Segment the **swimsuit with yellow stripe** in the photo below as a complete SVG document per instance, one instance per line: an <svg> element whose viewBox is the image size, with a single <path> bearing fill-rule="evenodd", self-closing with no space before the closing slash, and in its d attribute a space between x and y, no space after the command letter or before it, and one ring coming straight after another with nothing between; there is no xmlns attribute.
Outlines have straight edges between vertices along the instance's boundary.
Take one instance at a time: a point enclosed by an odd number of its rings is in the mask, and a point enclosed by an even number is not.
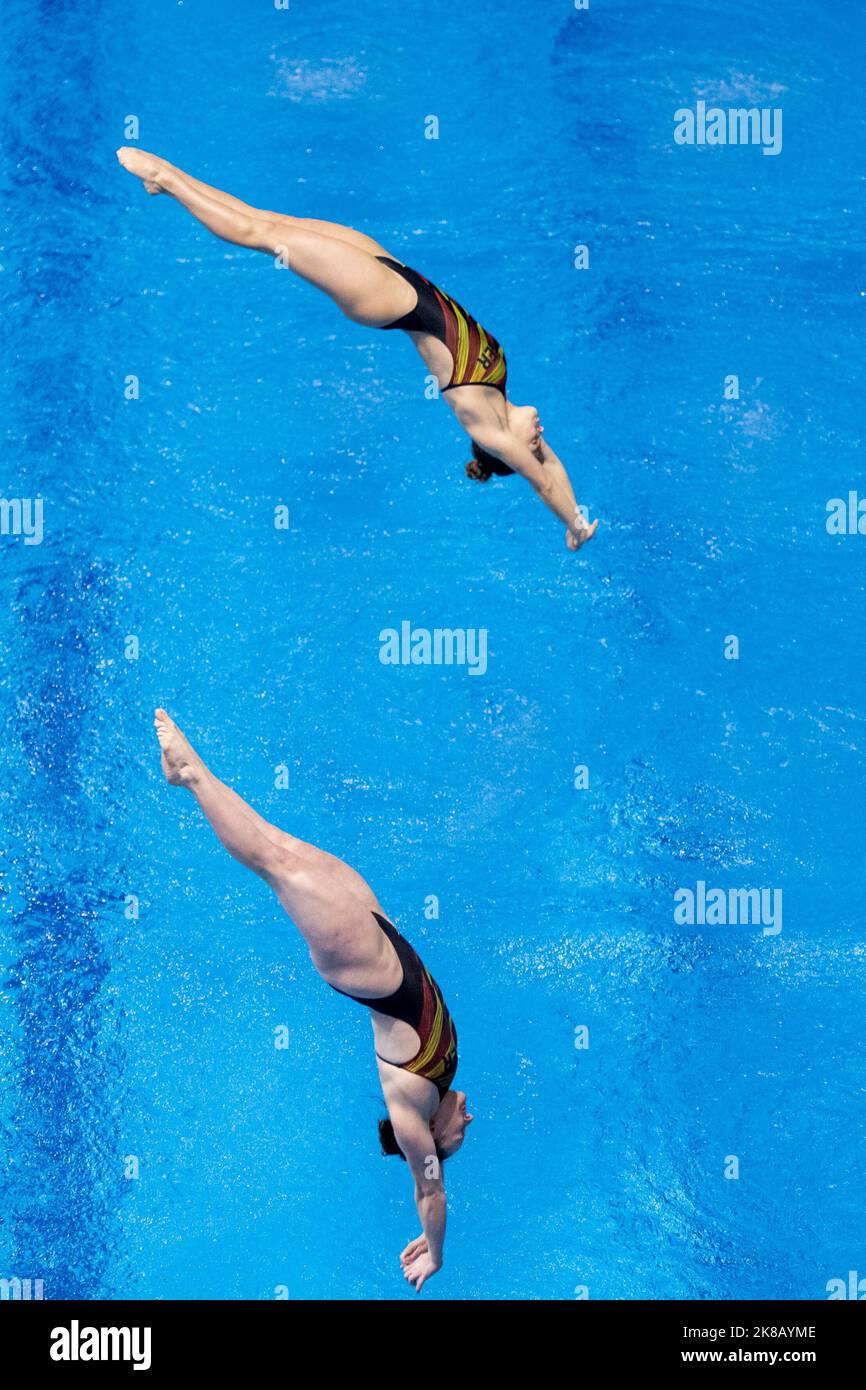
<svg viewBox="0 0 866 1390"><path fill-rule="evenodd" d="M420 1042L418 1051L412 1059L399 1065L404 1069L432 1081L442 1098L452 1084L458 1064L456 1030L440 989L414 949L390 922L374 911L373 916L394 947L403 970L403 980L397 991L386 997L372 999L345 995L372 1010L408 1023L418 1034Z"/></svg>
<svg viewBox="0 0 866 1390"><path fill-rule="evenodd" d="M506 389L507 365L505 355L498 341L481 326L462 306L416 271L388 257L376 257L379 261L395 271L416 290L417 300L415 308L398 320L384 326L385 330L400 329L409 332L429 333L445 345L452 357L453 367L450 381L443 389L448 390L465 385L482 385L496 387L505 395Z"/></svg>

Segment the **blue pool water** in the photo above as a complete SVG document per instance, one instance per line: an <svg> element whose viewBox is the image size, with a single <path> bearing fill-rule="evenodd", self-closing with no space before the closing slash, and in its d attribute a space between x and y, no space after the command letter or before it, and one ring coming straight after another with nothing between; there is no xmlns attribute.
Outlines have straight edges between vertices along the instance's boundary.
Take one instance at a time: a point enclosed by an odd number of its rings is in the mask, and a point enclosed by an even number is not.
<svg viewBox="0 0 866 1390"><path fill-rule="evenodd" d="M274 821L354 862L441 982L461 1030L461 1074L477 1123L446 1175L451 1209L445 1266L424 1299L698 1298L825 1298L827 1280L865 1269L862 876L864 538L827 535L826 501L862 487L864 18L857 0L676 2L477 0L476 5L293 0L289 11L219 0L71 7L9 1L3 26L3 497L45 499L43 544L2 536L3 668L0 1276L43 1278L46 1297L293 1299L403 1299L396 1255L418 1228L405 1173L376 1155L377 1084L366 1018L315 979L301 942L264 887L221 852L189 800L161 780L150 719L157 702L177 716L215 769ZM404 337L351 326L317 293L257 255L215 241L168 199L149 199L113 158L133 114L144 146L261 206L360 225L463 301L506 345L513 399L534 403L601 531L580 557L519 480L469 485L464 440ZM784 150L676 146L674 111L698 102L783 109ZM489 669L383 666L378 633L401 623L488 630ZM698 885L780 889L784 926L676 924L674 893ZM589 246L589 270L573 269L575 245Z"/></svg>

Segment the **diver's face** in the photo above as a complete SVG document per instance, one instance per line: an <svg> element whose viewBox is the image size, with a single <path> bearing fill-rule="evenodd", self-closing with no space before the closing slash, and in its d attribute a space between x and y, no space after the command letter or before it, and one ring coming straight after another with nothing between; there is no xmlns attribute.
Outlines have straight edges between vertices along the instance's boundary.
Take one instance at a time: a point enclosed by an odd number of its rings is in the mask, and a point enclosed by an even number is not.
<svg viewBox="0 0 866 1390"><path fill-rule="evenodd" d="M511 410L509 423L513 434L524 444L534 452L539 451L543 430L537 409L533 406L513 406Z"/></svg>
<svg viewBox="0 0 866 1390"><path fill-rule="evenodd" d="M473 1122L473 1116L467 1112L467 1100L465 1092L450 1090L445 1095L431 1122L431 1132L436 1143L446 1156L456 1153L462 1145L469 1125Z"/></svg>

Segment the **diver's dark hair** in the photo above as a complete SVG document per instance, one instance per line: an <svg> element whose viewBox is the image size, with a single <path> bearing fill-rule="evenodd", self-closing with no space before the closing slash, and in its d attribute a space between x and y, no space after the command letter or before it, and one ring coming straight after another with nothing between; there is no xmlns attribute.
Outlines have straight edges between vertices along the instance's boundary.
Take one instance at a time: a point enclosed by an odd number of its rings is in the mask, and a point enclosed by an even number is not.
<svg viewBox="0 0 866 1390"><path fill-rule="evenodd" d="M515 471L494 455L486 451L473 440L472 447L473 458L467 462L465 471L468 477L479 482L487 482L492 475L506 476L511 474Z"/></svg>
<svg viewBox="0 0 866 1390"><path fill-rule="evenodd" d="M396 1140L392 1123L389 1118L384 1118L378 1122L378 1130L382 1156L398 1156L405 1161L405 1157ZM445 1161L448 1156L441 1149L438 1143L435 1147L436 1156L440 1163Z"/></svg>

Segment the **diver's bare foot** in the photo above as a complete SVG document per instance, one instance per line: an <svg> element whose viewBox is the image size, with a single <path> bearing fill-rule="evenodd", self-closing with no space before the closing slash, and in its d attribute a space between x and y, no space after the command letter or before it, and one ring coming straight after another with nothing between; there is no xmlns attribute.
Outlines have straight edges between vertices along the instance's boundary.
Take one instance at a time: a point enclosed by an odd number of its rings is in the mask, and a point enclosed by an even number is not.
<svg viewBox="0 0 866 1390"><path fill-rule="evenodd" d="M172 167L166 160L136 147L121 147L116 151L118 160L125 169L142 180L148 193L156 194L166 191L167 176Z"/></svg>
<svg viewBox="0 0 866 1390"><path fill-rule="evenodd" d="M597 518L590 526L583 518L579 511L575 518L575 527L567 529L567 546L572 551L577 551L594 535L599 523Z"/></svg>
<svg viewBox="0 0 866 1390"><path fill-rule="evenodd" d="M161 707L156 709L154 722L158 739L162 753L162 769L169 784L190 787L207 775L207 769L182 732Z"/></svg>

